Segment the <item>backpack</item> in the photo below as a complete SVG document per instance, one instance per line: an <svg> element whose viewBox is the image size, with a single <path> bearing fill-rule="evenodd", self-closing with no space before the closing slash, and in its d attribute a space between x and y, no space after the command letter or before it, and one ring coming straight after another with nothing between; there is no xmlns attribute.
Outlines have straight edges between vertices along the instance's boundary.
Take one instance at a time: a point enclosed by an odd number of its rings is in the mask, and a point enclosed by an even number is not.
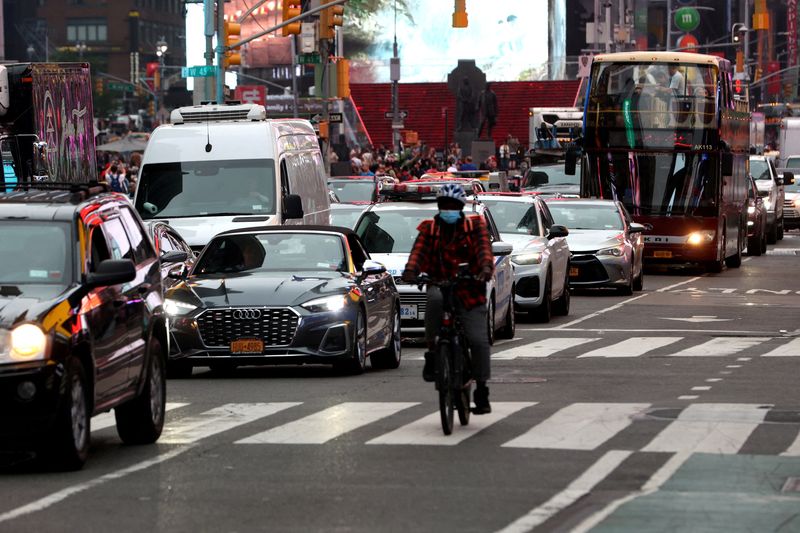
<svg viewBox="0 0 800 533"><path fill-rule="evenodd" d="M120 174L109 174L109 184L112 191L127 194L128 192L127 183L125 178Z"/></svg>

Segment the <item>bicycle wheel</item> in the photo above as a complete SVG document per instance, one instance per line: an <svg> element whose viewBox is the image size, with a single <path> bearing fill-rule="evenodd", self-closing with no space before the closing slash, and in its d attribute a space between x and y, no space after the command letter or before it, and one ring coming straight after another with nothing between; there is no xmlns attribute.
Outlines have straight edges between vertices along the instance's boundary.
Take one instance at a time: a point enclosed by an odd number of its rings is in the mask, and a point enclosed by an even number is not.
<svg viewBox="0 0 800 533"><path fill-rule="evenodd" d="M450 344L443 343L439 345L437 365L438 365L437 380L437 387L439 394L439 400L440 416L442 428L445 435L449 435L452 433L454 421L454 401L450 349Z"/></svg>
<svg viewBox="0 0 800 533"><path fill-rule="evenodd" d="M465 426L469 424L470 415L471 411L470 407L471 385L471 381L458 390L456 405L459 421L462 426Z"/></svg>

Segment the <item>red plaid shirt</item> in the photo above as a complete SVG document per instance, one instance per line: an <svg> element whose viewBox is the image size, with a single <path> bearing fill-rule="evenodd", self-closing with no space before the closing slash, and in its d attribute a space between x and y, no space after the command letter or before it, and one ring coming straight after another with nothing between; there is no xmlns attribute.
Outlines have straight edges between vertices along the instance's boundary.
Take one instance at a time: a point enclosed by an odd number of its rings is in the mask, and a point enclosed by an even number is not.
<svg viewBox="0 0 800 533"><path fill-rule="evenodd" d="M484 269L494 272L494 257L491 250L491 244L486 223L482 215L465 214L451 229L437 217L423 221L417 228L419 232L405 269L416 276L425 271L434 281L456 278L459 270L459 264L468 262L470 274L477 275ZM464 308L468 310L486 303L486 290L485 283L474 281L465 281L456 286L456 295Z"/></svg>

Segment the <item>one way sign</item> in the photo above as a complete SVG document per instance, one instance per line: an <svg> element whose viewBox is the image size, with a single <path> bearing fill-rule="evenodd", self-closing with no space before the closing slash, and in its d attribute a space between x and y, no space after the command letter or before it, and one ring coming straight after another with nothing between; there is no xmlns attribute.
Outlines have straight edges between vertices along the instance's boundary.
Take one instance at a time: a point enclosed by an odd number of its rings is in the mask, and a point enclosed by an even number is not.
<svg viewBox="0 0 800 533"><path fill-rule="evenodd" d="M409 114L408 110L400 110L398 114L400 119L403 120L407 118L408 118ZM393 119L393 112L389 111L384 113L384 117L387 119Z"/></svg>

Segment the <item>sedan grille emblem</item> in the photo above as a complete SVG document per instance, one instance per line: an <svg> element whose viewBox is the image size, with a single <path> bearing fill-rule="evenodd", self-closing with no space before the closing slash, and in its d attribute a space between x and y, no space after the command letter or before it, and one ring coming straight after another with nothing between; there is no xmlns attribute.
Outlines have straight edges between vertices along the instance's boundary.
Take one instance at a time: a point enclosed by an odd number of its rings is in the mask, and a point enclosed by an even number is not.
<svg viewBox="0 0 800 533"><path fill-rule="evenodd" d="M255 309L238 309L234 310L232 315L234 320L257 320L261 318L262 314L261 310Z"/></svg>

